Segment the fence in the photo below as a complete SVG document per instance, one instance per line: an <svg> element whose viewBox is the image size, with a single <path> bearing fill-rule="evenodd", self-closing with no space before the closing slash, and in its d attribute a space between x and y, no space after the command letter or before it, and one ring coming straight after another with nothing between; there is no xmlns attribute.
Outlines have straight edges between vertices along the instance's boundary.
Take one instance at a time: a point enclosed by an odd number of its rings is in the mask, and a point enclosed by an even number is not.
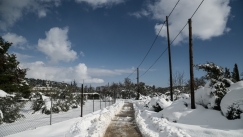
<svg viewBox="0 0 243 137"><path fill-rule="evenodd" d="M12 123L6 123L0 124L0 137L1 137L13 134L27 130L31 130L41 126L49 125L67 120L74 118L80 117L81 115L81 107L70 109L69 111L49 114L44 114L40 111L33 113L34 112L32 108L33 101L27 101L24 106L24 107L20 109L20 113L24 115L24 117L19 119L16 121ZM84 105L83 106L83 115L85 115L93 112L113 104L115 102L111 101L103 101L99 99L95 99L91 100L86 100Z"/></svg>

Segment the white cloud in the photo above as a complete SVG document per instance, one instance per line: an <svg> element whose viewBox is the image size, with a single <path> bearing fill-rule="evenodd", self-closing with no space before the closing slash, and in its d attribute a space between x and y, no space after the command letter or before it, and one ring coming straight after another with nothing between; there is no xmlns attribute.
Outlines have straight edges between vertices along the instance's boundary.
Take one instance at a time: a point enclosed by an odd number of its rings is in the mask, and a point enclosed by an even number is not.
<svg viewBox="0 0 243 137"><path fill-rule="evenodd" d="M222 35L230 30L230 29L225 26L227 22L230 14L229 0L205 0L192 19L192 25L193 35L197 38L205 40ZM198 6L202 0L181 0L171 15L169 19L170 35L172 41L186 23ZM158 0L153 3L148 3L146 9L153 19L158 20L163 22L166 16L168 16L177 1L178 0ZM188 27L186 27L181 34L176 40L173 44L177 44L184 40L188 37ZM166 28L165 26L160 34L161 37L166 37ZM156 35L161 27L161 24L155 24ZM139 14L140 16L143 14Z"/></svg>
<svg viewBox="0 0 243 137"><path fill-rule="evenodd" d="M13 54L15 54L17 58L17 60L21 62L21 61L25 61L23 60L33 57L25 54L22 54L17 52L13 52Z"/></svg>
<svg viewBox="0 0 243 137"><path fill-rule="evenodd" d="M88 70L88 74L91 76L115 76L124 74L128 74L133 72L135 68L127 69L117 69L113 70L105 69L95 68L91 68Z"/></svg>
<svg viewBox="0 0 243 137"><path fill-rule="evenodd" d="M63 29L57 27L53 27L55 28L51 28L47 33L46 31L46 38L44 39L39 39L38 42L38 50L39 50L46 54L50 58L52 62L64 61L67 62L75 60L77 57L77 53L73 50L71 50L71 43L68 39L68 27L67 27Z"/></svg>
<svg viewBox="0 0 243 137"><path fill-rule="evenodd" d="M92 77L88 75L88 69L86 65L82 63L81 63L74 67L64 68L66 67L59 67L47 66L44 62L40 61L35 61L37 62L29 63L24 63L20 64L20 67L23 68L28 68L31 70L27 71L27 77L32 78L36 78L49 80L60 81L70 82L74 80L79 83L82 83L84 79L85 81L85 83L103 83L104 81L103 79L97 78L92 78Z"/></svg>
<svg viewBox="0 0 243 137"><path fill-rule="evenodd" d="M40 11L39 9L38 15L40 18L43 17L47 16L46 15L46 10L45 9L41 9Z"/></svg>
<svg viewBox="0 0 243 137"><path fill-rule="evenodd" d="M52 5L58 6L62 3L61 2L60 0L1 0L0 3L0 20L1 18L0 25L0 29L5 31L10 27L12 27L15 23L16 22L22 18L23 14L28 13L30 12L35 13L40 17L45 17L48 10L46 10L53 7Z"/></svg>
<svg viewBox="0 0 243 137"><path fill-rule="evenodd" d="M6 34L2 36L4 40L9 42L14 43L12 45L18 48L25 49L23 48L28 45L25 44L27 44L27 40L22 36L19 36L14 33L6 33Z"/></svg>
<svg viewBox="0 0 243 137"><path fill-rule="evenodd" d="M85 56L84 52L81 51L80 54L83 58Z"/></svg>
<svg viewBox="0 0 243 137"><path fill-rule="evenodd" d="M94 9L103 7L106 6L104 7L109 6L116 5L124 2L126 0L74 0L79 3L80 3L84 2L92 6Z"/></svg>
<svg viewBox="0 0 243 137"><path fill-rule="evenodd" d="M144 10L132 13L128 13L128 15L133 16L135 16L137 18L141 18L143 16L148 16L151 14L149 12L143 9Z"/></svg>
<svg viewBox="0 0 243 137"><path fill-rule="evenodd" d="M44 79L48 80L61 81L70 82L74 80L79 83L83 83L83 79L86 83L104 83L104 81L101 77L105 77L116 76L124 74L126 75L131 73L133 72L135 68L127 69L117 69L113 70L96 68L88 68L84 63L80 63L77 65L73 67L50 66L41 61L35 61L37 62L27 63L21 63L20 66L22 68L29 68L29 71L27 71L27 77L29 78Z"/></svg>

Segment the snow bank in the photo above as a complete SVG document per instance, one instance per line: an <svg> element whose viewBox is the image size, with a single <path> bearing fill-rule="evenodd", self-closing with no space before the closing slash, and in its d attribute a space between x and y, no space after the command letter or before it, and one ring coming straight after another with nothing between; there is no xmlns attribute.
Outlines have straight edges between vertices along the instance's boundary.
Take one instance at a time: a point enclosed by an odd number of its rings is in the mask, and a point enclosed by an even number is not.
<svg viewBox="0 0 243 137"><path fill-rule="evenodd" d="M242 81L235 83L231 85L230 90L223 98L221 101L220 108L221 106L221 110L223 114L223 115L230 119L234 119L238 117L239 118L243 119L243 117L240 117L240 113L242 113L243 111L243 81ZM233 108L234 110L234 111L232 110ZM234 114L229 114L232 113Z"/></svg>
<svg viewBox="0 0 243 137"><path fill-rule="evenodd" d="M154 117L152 112L152 115L148 110L140 111L138 107L135 105L134 104L136 122L139 128L141 133L142 133L143 137L159 137L163 136L170 137L191 137L186 132L178 128L176 128L172 126L170 126L170 124L167 119L162 119L158 117Z"/></svg>
<svg viewBox="0 0 243 137"><path fill-rule="evenodd" d="M149 98L151 97L146 98L144 102L144 103L139 104L140 107L144 107L144 106L148 107L148 109L152 111L154 110L154 106L155 106L159 105L161 109L163 109L171 105L172 102L170 100L166 101L166 97L163 95L162 95L158 97Z"/></svg>
<svg viewBox="0 0 243 137"><path fill-rule="evenodd" d="M202 105L205 107L209 108L213 108L215 105L215 99L217 99L213 96L212 91L216 89L210 87L210 81L208 81L205 85L205 87L202 87L196 90L195 93L195 103Z"/></svg>
<svg viewBox="0 0 243 137"><path fill-rule="evenodd" d="M8 94L4 91L0 89L0 97L6 97Z"/></svg>
<svg viewBox="0 0 243 137"><path fill-rule="evenodd" d="M71 127L69 132L66 135L66 137L78 137L82 136L82 137L86 136L93 137L103 136L112 119L115 115L119 113L124 103L123 101L122 101L101 110L99 114L95 114L84 117L83 119L76 123Z"/></svg>
<svg viewBox="0 0 243 137"><path fill-rule="evenodd" d="M243 128L243 123L242 119L228 120L222 115L220 111L215 110L211 109L207 109L200 105L196 105L196 109L191 109L190 99L180 99L175 101L169 106L165 108L161 111L157 113L153 111L150 111L145 109L141 109L143 102L141 101L136 102L134 106L135 110L135 118L138 126L140 130L145 137L153 137L168 136L179 137L183 136L211 137L222 137L220 136L229 137L242 137L243 131L242 126Z"/></svg>
<svg viewBox="0 0 243 137"><path fill-rule="evenodd" d="M3 118L3 114L1 110L0 111L0 118L4 119Z"/></svg>

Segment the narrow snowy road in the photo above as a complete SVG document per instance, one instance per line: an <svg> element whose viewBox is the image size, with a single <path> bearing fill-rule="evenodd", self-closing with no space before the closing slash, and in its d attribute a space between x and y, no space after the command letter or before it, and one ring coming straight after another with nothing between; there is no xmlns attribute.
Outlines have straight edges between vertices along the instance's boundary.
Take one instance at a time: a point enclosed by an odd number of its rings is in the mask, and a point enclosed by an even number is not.
<svg viewBox="0 0 243 137"><path fill-rule="evenodd" d="M120 113L117 115L115 117L110 124L106 131L105 136L106 137L142 137L140 132L137 126L136 125L134 117L134 113L133 104L131 103L125 103Z"/></svg>

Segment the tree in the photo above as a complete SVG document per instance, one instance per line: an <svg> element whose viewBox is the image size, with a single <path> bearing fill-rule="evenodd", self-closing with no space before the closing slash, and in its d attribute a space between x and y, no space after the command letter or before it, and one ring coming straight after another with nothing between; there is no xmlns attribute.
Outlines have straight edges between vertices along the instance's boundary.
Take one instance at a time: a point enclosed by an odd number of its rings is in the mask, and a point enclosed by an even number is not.
<svg viewBox="0 0 243 137"><path fill-rule="evenodd" d="M243 80L243 70L241 74L242 78L241 80Z"/></svg>
<svg viewBox="0 0 243 137"><path fill-rule="evenodd" d="M219 110L220 110L220 103L225 94L229 91L228 90L225 85L226 82L227 84L227 80L224 77L224 73L223 68L218 66L212 62L209 63L196 65L197 68L206 71L207 73L205 77L208 80L210 80L210 84L209 85L211 89L210 95L211 94L215 99L215 106L213 106L214 109Z"/></svg>
<svg viewBox="0 0 243 137"><path fill-rule="evenodd" d="M231 76L230 71L226 66L225 70L224 77L230 79L231 79Z"/></svg>
<svg viewBox="0 0 243 137"><path fill-rule="evenodd" d="M173 75L172 81L173 83L173 87L183 92L184 92L184 87L186 83L186 80L184 78L184 72L182 72L176 71Z"/></svg>
<svg viewBox="0 0 243 137"><path fill-rule="evenodd" d="M235 64L233 70L232 75L232 79L235 83L236 82L240 81L240 77L237 64Z"/></svg>
<svg viewBox="0 0 243 137"><path fill-rule="evenodd" d="M126 91L126 95L125 93L124 95L129 98L131 97L132 94L132 96L136 94L134 93L132 93L132 91L134 87L134 85L131 81L131 79L127 78L125 78L124 81L124 87Z"/></svg>
<svg viewBox="0 0 243 137"><path fill-rule="evenodd" d="M194 90L198 89L200 86L204 86L206 84L205 77L201 76L203 77L197 78L198 77L194 78ZM187 89L188 91L186 92L190 93L190 80L188 80L186 84Z"/></svg>
<svg viewBox="0 0 243 137"><path fill-rule="evenodd" d="M0 89L1 89L8 93L19 92L21 93L23 97L29 97L30 93L29 86L27 82L25 80L25 76L28 69L23 69L19 67L19 63L16 59L16 55L7 53L8 50L12 43L6 42L3 40L1 36L0 37Z"/></svg>

